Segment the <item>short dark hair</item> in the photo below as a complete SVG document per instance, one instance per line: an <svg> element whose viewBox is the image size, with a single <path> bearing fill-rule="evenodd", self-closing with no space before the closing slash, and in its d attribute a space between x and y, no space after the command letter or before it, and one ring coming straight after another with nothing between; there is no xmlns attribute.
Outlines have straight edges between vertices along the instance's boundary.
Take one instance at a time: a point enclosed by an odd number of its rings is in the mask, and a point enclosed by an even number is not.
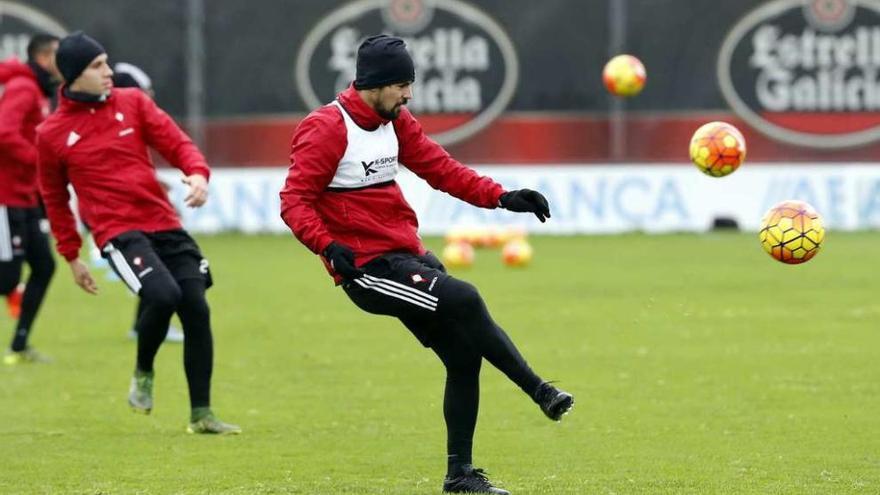
<svg viewBox="0 0 880 495"><path fill-rule="evenodd" d="M60 39L56 36L49 34L41 33L33 36L30 40L27 47L27 52L28 60L33 60L36 56L38 54L46 50L54 43L59 42Z"/></svg>

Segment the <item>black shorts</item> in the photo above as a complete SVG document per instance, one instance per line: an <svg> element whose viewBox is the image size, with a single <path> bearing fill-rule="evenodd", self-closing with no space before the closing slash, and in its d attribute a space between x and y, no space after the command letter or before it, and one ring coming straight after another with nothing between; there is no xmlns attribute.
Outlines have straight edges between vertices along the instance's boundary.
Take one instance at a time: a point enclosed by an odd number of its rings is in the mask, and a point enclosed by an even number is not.
<svg viewBox="0 0 880 495"><path fill-rule="evenodd" d="M213 283L208 261L202 255L198 246L184 229L149 233L138 231L129 231L112 238L102 249L102 256L108 260L110 265L133 293L139 294L142 287L149 279L172 279L177 282L188 279L205 279L206 288L211 287Z"/></svg>
<svg viewBox="0 0 880 495"><path fill-rule="evenodd" d="M48 224L45 219L42 208L37 207L27 208L11 207L0 205L0 262L7 262L24 258L29 246L46 243L48 236Z"/></svg>
<svg viewBox="0 0 880 495"><path fill-rule="evenodd" d="M364 277L351 281L344 282L342 286L347 295L359 308L370 313L398 317L425 347L430 347L433 334L441 329L441 318L437 313L441 288L450 277L440 261L431 253L421 256L405 253L390 253L370 261L361 267L367 273Z"/></svg>

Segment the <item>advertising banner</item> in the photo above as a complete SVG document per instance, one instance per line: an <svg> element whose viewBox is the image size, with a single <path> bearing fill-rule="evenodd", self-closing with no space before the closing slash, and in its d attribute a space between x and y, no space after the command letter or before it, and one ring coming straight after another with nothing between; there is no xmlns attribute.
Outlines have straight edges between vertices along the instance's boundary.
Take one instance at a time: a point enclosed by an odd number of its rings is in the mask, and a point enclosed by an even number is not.
<svg viewBox="0 0 880 495"><path fill-rule="evenodd" d="M823 166L775 166L747 167L723 179L709 178L691 167L653 165L649 166L531 167L478 167L478 171L492 177L507 189L527 187L542 191L549 200L553 217L543 225L530 215L477 208L431 188L414 174L405 171L398 176L398 181L420 221L420 232L426 235L442 235L456 226L522 226L534 233L559 234L601 234L627 232L705 232L717 218L733 219L745 230L757 231L764 212L778 202L789 199L803 200L815 206L830 229L855 230L880 227L880 169L850 164L832 164ZM251 169L217 169L212 177L210 201L200 210L183 207L184 186L179 184L178 172L164 169L160 174L173 186L171 198L183 215L185 226L195 232L214 232L225 231L290 233L279 216L280 206L279 192L285 182L286 170L279 168Z"/></svg>

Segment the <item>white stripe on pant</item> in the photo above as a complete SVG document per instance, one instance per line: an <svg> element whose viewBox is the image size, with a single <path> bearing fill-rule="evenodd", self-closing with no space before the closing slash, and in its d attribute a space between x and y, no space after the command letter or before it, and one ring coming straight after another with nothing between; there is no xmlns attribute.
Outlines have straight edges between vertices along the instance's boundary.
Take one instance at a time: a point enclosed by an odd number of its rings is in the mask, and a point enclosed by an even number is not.
<svg viewBox="0 0 880 495"><path fill-rule="evenodd" d="M435 302L437 298L393 281L365 275L366 276L353 280L360 286L412 304L432 311L436 311L437 302Z"/></svg>
<svg viewBox="0 0 880 495"><path fill-rule="evenodd" d="M104 247L103 251L109 254L111 262L125 283L132 292L137 296L142 286L142 284L124 257L122 253L113 246L111 242Z"/></svg>
<svg viewBox="0 0 880 495"><path fill-rule="evenodd" d="M13 257L12 235L10 226L7 207L3 205L0 205L0 261L11 261Z"/></svg>

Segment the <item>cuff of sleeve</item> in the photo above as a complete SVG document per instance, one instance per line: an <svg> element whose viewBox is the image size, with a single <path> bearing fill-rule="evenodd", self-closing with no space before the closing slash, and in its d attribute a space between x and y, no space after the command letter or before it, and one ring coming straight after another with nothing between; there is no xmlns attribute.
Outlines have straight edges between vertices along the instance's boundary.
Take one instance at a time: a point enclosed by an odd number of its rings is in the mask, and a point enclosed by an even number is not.
<svg viewBox="0 0 880 495"><path fill-rule="evenodd" d="M194 174L202 175L208 181L210 181L210 168L205 164L199 164L201 165L194 166L187 169L186 174L189 175L196 175Z"/></svg>
<svg viewBox="0 0 880 495"><path fill-rule="evenodd" d="M494 208L498 208L502 207L501 202L501 197L508 192L502 188L498 193L495 199L494 204Z"/></svg>
<svg viewBox="0 0 880 495"><path fill-rule="evenodd" d="M78 250L73 250L75 251L64 251L59 253L64 257L65 260L69 262L73 261L77 259L79 255Z"/></svg>
<svg viewBox="0 0 880 495"><path fill-rule="evenodd" d="M330 244L335 240L328 236L322 238L316 246L318 248L315 252L319 255L323 256L324 252Z"/></svg>

